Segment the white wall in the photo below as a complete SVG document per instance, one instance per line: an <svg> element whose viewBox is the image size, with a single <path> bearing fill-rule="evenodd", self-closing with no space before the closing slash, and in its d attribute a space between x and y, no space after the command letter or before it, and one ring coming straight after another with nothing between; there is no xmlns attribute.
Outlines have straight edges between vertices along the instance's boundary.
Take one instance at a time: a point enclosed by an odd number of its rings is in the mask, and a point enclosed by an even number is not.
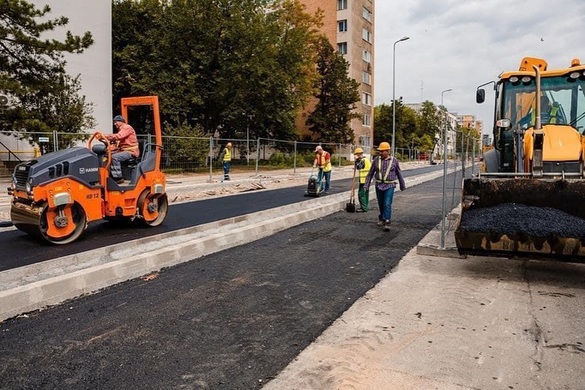
<svg viewBox="0 0 585 390"><path fill-rule="evenodd" d="M112 132L112 86L111 69L112 65L111 52L111 0L31 0L39 9L47 4L52 8L48 18L55 18L61 16L69 17L69 24L63 28L55 29L51 37L64 41L66 31L70 30L74 35L82 35L87 31L91 32L95 43L81 54L70 54L66 55L68 73L73 76L81 73L81 83L82 87L81 94L85 95L87 101L93 103L93 115L96 120L98 129L104 132Z"/></svg>
<svg viewBox="0 0 585 390"><path fill-rule="evenodd" d="M41 10L47 3L51 8L51 13L46 16L51 19L63 16L69 17L69 24L63 28L56 29L45 38L53 38L63 41L68 30L74 34L82 36L86 31L91 31L95 43L81 54L67 54L65 58L67 62L67 72L73 76L80 75L82 89L79 93L86 96L86 101L93 104L93 116L96 121L96 128L89 131L98 130L109 134L112 130L112 116L111 41L111 0L28 0ZM26 141L18 140L12 136L0 134L0 141L22 160L33 158L33 147ZM0 161L15 160L4 147L0 147Z"/></svg>

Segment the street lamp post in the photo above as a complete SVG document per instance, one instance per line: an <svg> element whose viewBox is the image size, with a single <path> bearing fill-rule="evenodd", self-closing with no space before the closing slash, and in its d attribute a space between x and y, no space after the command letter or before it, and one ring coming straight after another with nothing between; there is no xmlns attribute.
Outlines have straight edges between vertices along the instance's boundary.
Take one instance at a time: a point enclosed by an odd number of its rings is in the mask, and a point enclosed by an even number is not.
<svg viewBox="0 0 585 390"><path fill-rule="evenodd" d="M396 113L395 106L396 101L395 100L395 54L396 44L400 42L408 40L410 38L407 36L405 36L393 43L393 65L392 69L393 83L392 108L393 106L393 116L392 137L392 141L391 150L392 156L395 156L395 130L396 124L395 117Z"/></svg>
<svg viewBox="0 0 585 390"><path fill-rule="evenodd" d="M441 232L440 249L445 249L445 235L446 201L446 187L447 165L447 128L448 116L443 104L443 97L446 92L452 91L452 89L447 89L441 92L441 104L442 108L445 112L445 117L443 147L443 170L442 193L442 211L441 228Z"/></svg>

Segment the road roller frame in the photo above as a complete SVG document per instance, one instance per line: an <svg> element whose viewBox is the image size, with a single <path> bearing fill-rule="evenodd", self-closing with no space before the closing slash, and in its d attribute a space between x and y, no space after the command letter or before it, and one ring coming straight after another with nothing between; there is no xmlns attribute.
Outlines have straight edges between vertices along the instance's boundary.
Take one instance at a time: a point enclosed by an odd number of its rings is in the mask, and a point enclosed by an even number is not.
<svg viewBox="0 0 585 390"><path fill-rule="evenodd" d="M164 220L168 211L165 176L160 169L162 154L162 134L157 96L121 98L121 113L128 120L130 111L134 108L145 106L150 107L154 133L154 140L149 139L141 149L139 158L124 169L127 182L120 185L110 177L110 169L112 153L106 136L97 131L90 137L86 147L80 146L49 153L21 164L15 167L12 184L8 191L12 197L11 218L15 228L34 236L40 237L53 244L67 244L79 238L91 222L99 220L118 221L130 221L137 220L149 226L159 226Z"/></svg>

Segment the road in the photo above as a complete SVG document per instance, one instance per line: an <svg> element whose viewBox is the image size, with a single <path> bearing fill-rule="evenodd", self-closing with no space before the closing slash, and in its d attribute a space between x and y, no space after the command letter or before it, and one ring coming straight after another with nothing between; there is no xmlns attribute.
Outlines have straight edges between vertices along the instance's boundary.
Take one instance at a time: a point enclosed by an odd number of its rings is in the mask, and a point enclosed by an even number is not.
<svg viewBox="0 0 585 390"><path fill-rule="evenodd" d="M486 258L454 259L416 255L415 245L440 222L442 179L435 179L396 194L392 230L384 234L375 224L376 212L360 213L339 212L292 228L272 236L135 279L60 305L0 323L0 389L64 388L217 389L421 389L514 389L585 389L585 293L585 269L584 265Z"/></svg>
<svg viewBox="0 0 585 390"><path fill-rule="evenodd" d="M0 381L2 388L56 388L65 384L70 388L98 387L103 388L206 388L245 389L258 388L279 372L361 296L378 282L438 222L441 208L441 179L437 179L396 194L392 231L385 233L376 226L376 212L352 213L339 212L328 217L304 224L273 236L165 270L154 280L134 280L41 312L31 313L28 317L4 322L0 326Z"/></svg>
<svg viewBox="0 0 585 390"><path fill-rule="evenodd" d="M135 225L119 225L101 221L91 224L79 240L68 245L57 246L48 244L31 237L15 229L0 232L0 246L3 254L0 260L0 272L22 266L33 264L50 259L82 252L97 248L182 229L224 219L270 209L299 201L306 200L303 196L306 186L298 186L274 190L250 192L234 196L217 198L178 204L171 204L167 218L161 226L153 228L147 228ZM333 180L330 194L345 192L350 187L351 179ZM403 171L405 178L440 170L435 166L426 166Z"/></svg>

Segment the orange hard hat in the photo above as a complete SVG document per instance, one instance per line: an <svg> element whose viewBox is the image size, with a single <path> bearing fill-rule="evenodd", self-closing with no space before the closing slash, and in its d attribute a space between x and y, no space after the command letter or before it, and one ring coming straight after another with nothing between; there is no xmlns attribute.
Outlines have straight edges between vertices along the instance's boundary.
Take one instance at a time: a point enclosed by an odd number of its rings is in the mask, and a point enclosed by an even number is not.
<svg viewBox="0 0 585 390"><path fill-rule="evenodd" d="M390 144L387 142L381 142L378 148L379 151L390 150Z"/></svg>
<svg viewBox="0 0 585 390"><path fill-rule="evenodd" d="M355 149L354 154L361 154L363 153L363 149L360 147L359 147Z"/></svg>

